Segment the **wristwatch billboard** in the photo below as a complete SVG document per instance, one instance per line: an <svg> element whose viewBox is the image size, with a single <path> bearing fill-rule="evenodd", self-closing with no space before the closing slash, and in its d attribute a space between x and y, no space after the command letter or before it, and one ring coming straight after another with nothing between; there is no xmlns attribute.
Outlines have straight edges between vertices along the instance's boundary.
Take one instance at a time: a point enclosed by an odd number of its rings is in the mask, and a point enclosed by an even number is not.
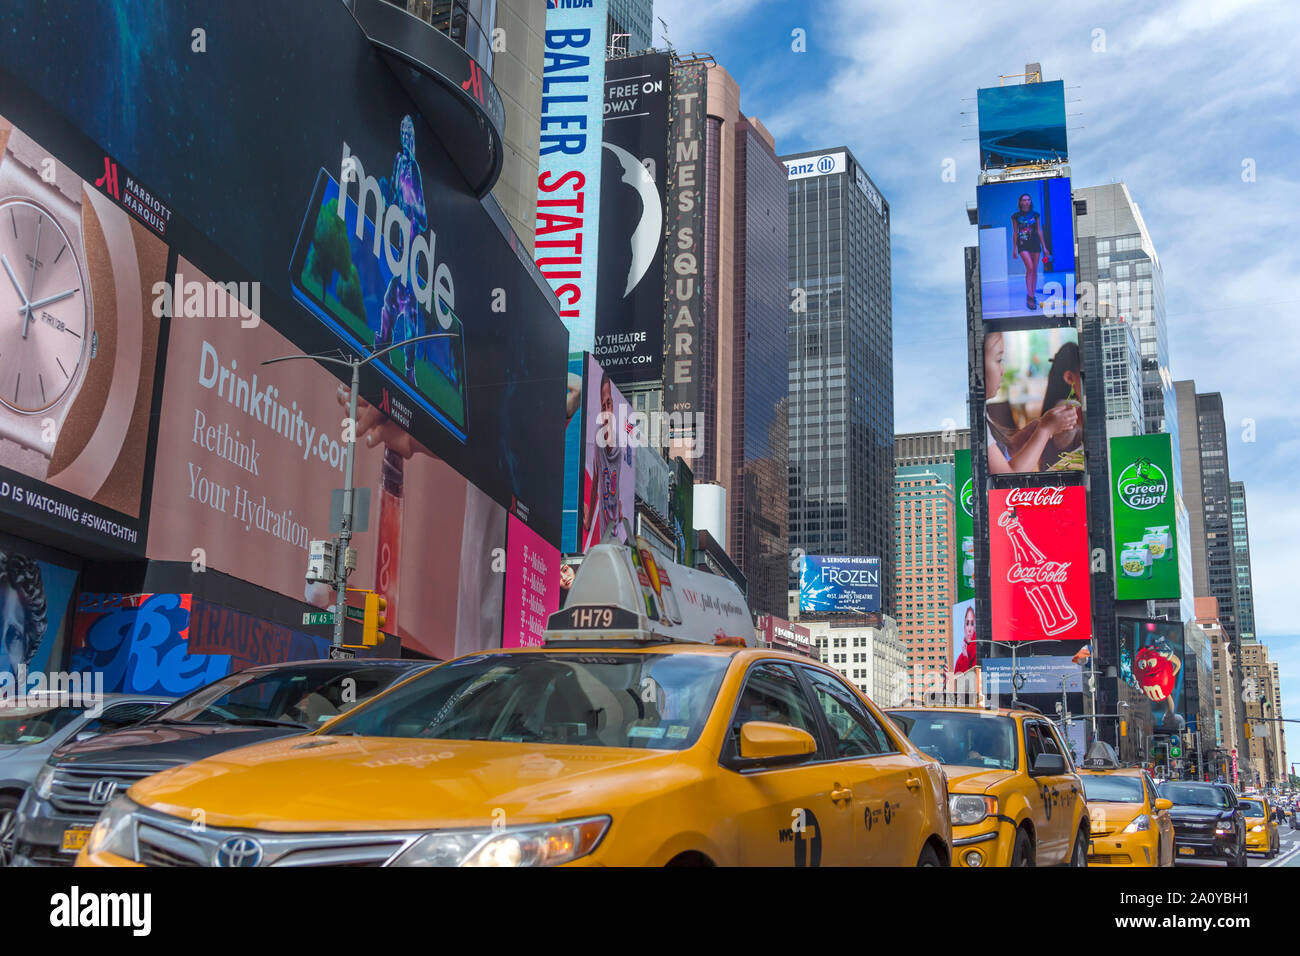
<svg viewBox="0 0 1300 956"><path fill-rule="evenodd" d="M35 478L45 479L57 439L98 350L83 231L82 182L21 131L11 127L0 162L0 328L0 463Z"/></svg>

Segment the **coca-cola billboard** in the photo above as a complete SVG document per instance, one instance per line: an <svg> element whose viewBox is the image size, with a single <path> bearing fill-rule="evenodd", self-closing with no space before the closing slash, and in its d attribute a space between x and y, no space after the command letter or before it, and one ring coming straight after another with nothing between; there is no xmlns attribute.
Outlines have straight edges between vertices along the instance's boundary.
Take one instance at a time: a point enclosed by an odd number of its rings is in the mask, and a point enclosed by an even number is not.
<svg viewBox="0 0 1300 956"><path fill-rule="evenodd" d="M1089 640L1091 635L1089 566L1084 488L1080 487L1049 487L994 490L990 492L990 572L993 639L1002 641L1053 640Z"/></svg>

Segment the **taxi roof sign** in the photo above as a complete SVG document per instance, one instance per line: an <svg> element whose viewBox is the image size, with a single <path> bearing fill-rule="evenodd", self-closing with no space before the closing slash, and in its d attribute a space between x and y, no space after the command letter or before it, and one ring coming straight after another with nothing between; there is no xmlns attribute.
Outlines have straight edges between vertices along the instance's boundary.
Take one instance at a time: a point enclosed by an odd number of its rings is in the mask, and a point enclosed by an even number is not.
<svg viewBox="0 0 1300 956"><path fill-rule="evenodd" d="M732 580L657 558L641 538L636 540L639 546L609 543L595 545L586 553L568 595L565 608L549 617L544 641L599 641L603 640L670 641L758 645L752 619L743 595Z"/></svg>

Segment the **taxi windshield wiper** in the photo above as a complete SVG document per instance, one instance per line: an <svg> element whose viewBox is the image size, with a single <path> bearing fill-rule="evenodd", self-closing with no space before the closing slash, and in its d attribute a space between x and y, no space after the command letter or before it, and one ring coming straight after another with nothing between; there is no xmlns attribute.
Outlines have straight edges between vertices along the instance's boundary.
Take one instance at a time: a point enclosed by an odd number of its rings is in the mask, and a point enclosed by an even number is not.
<svg viewBox="0 0 1300 956"><path fill-rule="evenodd" d="M307 725L295 722L265 718L239 717L228 719L224 722L229 724L253 726L286 727L302 729L309 729Z"/></svg>

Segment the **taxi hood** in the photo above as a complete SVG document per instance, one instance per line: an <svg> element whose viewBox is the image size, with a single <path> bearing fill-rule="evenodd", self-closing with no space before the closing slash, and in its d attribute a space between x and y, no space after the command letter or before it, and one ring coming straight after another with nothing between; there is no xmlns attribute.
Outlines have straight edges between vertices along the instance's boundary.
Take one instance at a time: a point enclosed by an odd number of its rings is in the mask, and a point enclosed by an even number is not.
<svg viewBox="0 0 1300 956"><path fill-rule="evenodd" d="M681 772L677 751L484 741L428 740L323 735L278 740L232 751L153 776L132 787L128 795L143 806L189 820L193 809L203 808L208 824L284 832L431 829L490 825L498 808L511 824L547 821L595 813L614 803L626 803L629 794L657 789Z"/></svg>
<svg viewBox="0 0 1300 956"><path fill-rule="evenodd" d="M982 794L992 787L1015 776L1015 771L1000 769L981 768L957 765L945 765L943 769L948 781L950 793Z"/></svg>

